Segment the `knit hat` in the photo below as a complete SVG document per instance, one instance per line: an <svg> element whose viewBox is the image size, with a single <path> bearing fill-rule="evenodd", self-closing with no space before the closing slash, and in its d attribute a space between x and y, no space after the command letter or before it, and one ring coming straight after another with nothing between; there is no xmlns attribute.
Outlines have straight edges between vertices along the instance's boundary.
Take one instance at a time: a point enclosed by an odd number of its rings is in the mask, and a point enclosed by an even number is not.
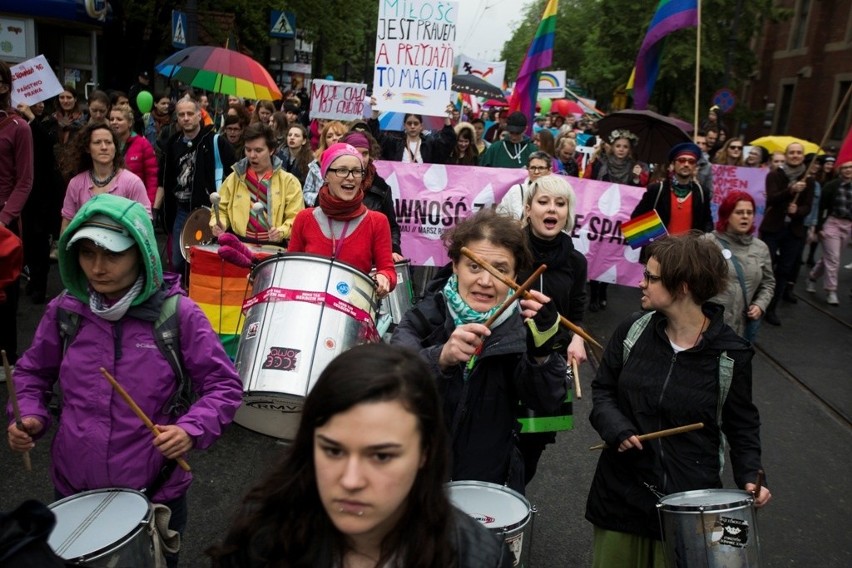
<svg viewBox="0 0 852 568"><path fill-rule="evenodd" d="M363 168L362 156L356 148L349 144L338 142L326 149L323 153L321 159L321 174L323 178L325 178L327 171L334 161L343 156L350 155L356 157Z"/></svg>
<svg viewBox="0 0 852 568"><path fill-rule="evenodd" d="M360 132L354 131L346 134L340 138L339 142L351 145L357 149L365 149L369 150L371 146L370 142L364 134Z"/></svg>
<svg viewBox="0 0 852 568"><path fill-rule="evenodd" d="M691 142L686 142L675 145L670 151L668 157L669 162L674 162L680 155L688 155L694 157L696 161L701 159L702 155L701 149L695 144Z"/></svg>
<svg viewBox="0 0 852 568"><path fill-rule="evenodd" d="M508 132L517 134L522 133L526 130L528 122L526 116L521 112L515 111L508 116L506 129Z"/></svg>

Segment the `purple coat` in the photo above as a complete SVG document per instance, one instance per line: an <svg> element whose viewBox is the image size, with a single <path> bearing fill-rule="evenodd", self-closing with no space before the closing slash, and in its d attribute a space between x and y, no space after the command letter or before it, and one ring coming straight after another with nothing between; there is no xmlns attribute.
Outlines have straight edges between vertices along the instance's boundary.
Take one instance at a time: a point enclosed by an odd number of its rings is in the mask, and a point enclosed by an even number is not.
<svg viewBox="0 0 852 568"><path fill-rule="evenodd" d="M52 479L57 490L64 495L106 487L141 489L151 484L167 460L153 445L151 433L98 370L102 366L111 373L155 424L177 424L193 438L195 449L206 449L221 435L241 404L242 390L240 378L203 312L193 301L183 297L179 305L180 333L184 367L199 397L187 413L176 419L164 413L163 407L177 387L177 380L168 362L161 354L155 342L153 327L163 297L182 293L176 275L168 274L165 281L166 292L157 294L114 323L94 315L87 305L65 293L50 302L40 322L31 346L18 361L14 375L22 417L35 416L44 423L46 433L52 419L46 404L57 378L64 398L58 429L52 447ZM171 501L185 494L192 480L191 474L177 468L151 500L157 502ZM58 321L58 306L81 315L80 324L76 335L63 357Z"/></svg>

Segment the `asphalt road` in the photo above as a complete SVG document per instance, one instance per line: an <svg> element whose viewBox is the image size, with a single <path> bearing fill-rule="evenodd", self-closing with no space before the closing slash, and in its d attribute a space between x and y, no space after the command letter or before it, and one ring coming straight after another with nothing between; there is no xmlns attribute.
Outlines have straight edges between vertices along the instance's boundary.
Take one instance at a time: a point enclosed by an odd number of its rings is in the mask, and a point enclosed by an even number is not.
<svg viewBox="0 0 852 568"><path fill-rule="evenodd" d="M827 307L821 294L807 295L802 284L798 286L799 304L781 306L782 327L763 326L757 344L759 353L754 362L754 398L761 412L764 464L774 500L757 515L762 554L761 567L852 567L852 540L849 536L850 500L846 479L852 459L852 390L850 384L852 357L852 270L841 270L841 307ZM585 397L574 403L575 430L560 434L556 444L548 448L527 494L539 513L535 515L531 565L538 567L590 566L592 527L584 518L585 501L598 455L587 448L599 441L587 420L591 405L592 367L588 363L580 368ZM275 440L234 425L209 451L192 453L187 457L197 475L189 494L190 519L182 554L182 566L207 566L203 550L221 537L242 495L280 457L283 446ZM48 440L41 441L32 454L34 472L25 474L19 455L0 450L0 510L10 510L29 497L50 503L53 491L48 476ZM608 310L589 315L588 324L602 341L621 319L638 307L638 290L612 286ZM19 332L22 348L29 344L43 308L24 299L21 304ZM60 283L54 266L49 293L58 294ZM852 249L847 249L843 263L852 261ZM0 389L0 402L6 403L6 389ZM725 485L733 486L729 473Z"/></svg>

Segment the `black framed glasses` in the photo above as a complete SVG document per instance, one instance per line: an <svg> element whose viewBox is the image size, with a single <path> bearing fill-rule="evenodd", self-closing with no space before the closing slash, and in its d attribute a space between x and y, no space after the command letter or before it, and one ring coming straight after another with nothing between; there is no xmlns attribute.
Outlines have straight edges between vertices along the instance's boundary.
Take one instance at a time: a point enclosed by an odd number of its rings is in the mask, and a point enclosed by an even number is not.
<svg viewBox="0 0 852 568"><path fill-rule="evenodd" d="M527 170L533 173L539 173L544 172L549 170L551 168L549 168L545 166L528 166Z"/></svg>
<svg viewBox="0 0 852 568"><path fill-rule="evenodd" d="M644 282L649 283L656 283L661 281L662 277L657 275L650 274L647 269L643 271L643 278Z"/></svg>
<svg viewBox="0 0 852 568"><path fill-rule="evenodd" d="M327 172L332 172L335 176L341 179L346 179L351 174L354 179L358 179L363 177L365 173L363 169L335 168L337 169L330 168Z"/></svg>

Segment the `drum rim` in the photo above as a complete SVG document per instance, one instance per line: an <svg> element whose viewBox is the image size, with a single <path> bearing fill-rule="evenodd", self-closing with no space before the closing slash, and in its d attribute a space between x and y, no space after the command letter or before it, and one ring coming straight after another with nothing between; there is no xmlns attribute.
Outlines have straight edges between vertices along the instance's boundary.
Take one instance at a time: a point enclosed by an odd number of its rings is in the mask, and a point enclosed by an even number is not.
<svg viewBox="0 0 852 568"><path fill-rule="evenodd" d="M197 246L201 243L197 243L194 245L189 245L185 241L185 229L192 218L200 213L201 211L206 210L208 215L207 217L208 221L212 218L213 213L211 208L202 205L191 210L184 223L184 227L177 236L178 238L181 255L184 257L184 260L189 261L189 253L188 249L193 246ZM208 227L212 238L212 229Z"/></svg>
<svg viewBox="0 0 852 568"><path fill-rule="evenodd" d="M260 261L252 269L252 278L260 268L266 264L283 259L303 257L310 259L316 259L325 261L334 266L339 266L345 269L348 269L372 283L372 279L365 273L356 267L342 260L318 254L305 252L281 252L272 255Z"/></svg>
<svg viewBox="0 0 852 568"><path fill-rule="evenodd" d="M486 527L483 523L482 526L490 531L502 534L510 533L529 524L535 512L529 500L523 495L509 487L489 482L474 480L459 480L447 482L444 485L447 491L447 496L450 501L452 506L468 516L472 515L454 503L449 497L449 490L454 487L476 487L499 491L510 495L521 501L527 508L527 514L520 520L513 523L492 528Z"/></svg>
<svg viewBox="0 0 852 568"><path fill-rule="evenodd" d="M714 488L708 489L693 490L673 493L660 498L658 505L663 511L682 512L707 512L736 509L753 504L754 500L752 495L745 490L731 489ZM734 496L739 496L743 498L736 501L730 501L722 503L688 504L690 505L668 503L665 501L677 497L681 497L689 493L711 495L724 493Z"/></svg>
<svg viewBox="0 0 852 568"><path fill-rule="evenodd" d="M144 493L133 489L114 487L84 491L64 498L47 505L51 512L56 507L84 496L95 494L117 492L129 494L134 494L141 497L148 506L147 514L137 522L137 524L127 533L105 546L71 558L62 557L64 560L76 562L89 562L100 558L116 550L121 548L127 543L135 539L140 532L152 521L153 515L153 511L151 502Z"/></svg>

